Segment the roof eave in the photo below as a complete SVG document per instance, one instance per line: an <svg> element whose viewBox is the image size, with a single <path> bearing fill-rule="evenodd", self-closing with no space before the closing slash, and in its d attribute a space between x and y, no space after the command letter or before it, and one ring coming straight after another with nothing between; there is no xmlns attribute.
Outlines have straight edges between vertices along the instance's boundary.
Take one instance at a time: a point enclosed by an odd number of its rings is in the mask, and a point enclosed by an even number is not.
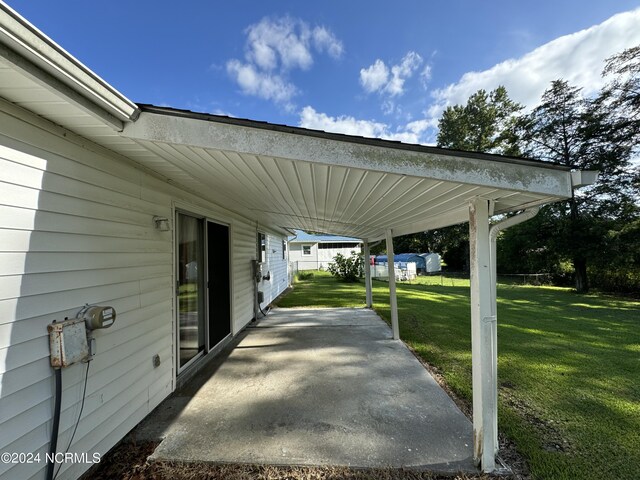
<svg viewBox="0 0 640 480"><path fill-rule="evenodd" d="M0 0L0 46L4 47L3 57L15 67L39 83L52 86L71 102L103 120L116 130L122 130L125 122L135 121L140 112L138 106L127 98L85 66L5 3Z"/></svg>
<svg viewBox="0 0 640 480"><path fill-rule="evenodd" d="M168 107L162 107L146 104L137 104L141 112L145 112L184 118L208 121L223 124L268 130L278 132L359 144L386 147L394 149L437 154L437 155L490 160L510 164L535 166L563 171L571 171L570 167L556 163L520 157L514 157L481 152L474 152L417 144L404 143L399 141L379 138L367 137L311 129L242 118L196 112Z"/></svg>
<svg viewBox="0 0 640 480"><path fill-rule="evenodd" d="M496 188L530 192L559 199L572 197L570 169L543 162L493 155L446 151L438 148L341 135L290 127L281 127L261 122L244 122L218 121L212 116L194 115L174 115L171 110L155 109L151 112L145 107L137 121L126 126L123 135L134 140L165 143L231 151L251 155L294 160L353 168Z"/></svg>

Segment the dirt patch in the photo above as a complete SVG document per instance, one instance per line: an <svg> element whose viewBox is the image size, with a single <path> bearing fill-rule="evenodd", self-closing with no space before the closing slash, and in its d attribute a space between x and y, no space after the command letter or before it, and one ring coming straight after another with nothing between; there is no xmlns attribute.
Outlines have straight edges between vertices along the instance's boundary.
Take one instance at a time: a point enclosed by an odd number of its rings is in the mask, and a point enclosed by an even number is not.
<svg viewBox="0 0 640 480"><path fill-rule="evenodd" d="M150 478L163 478L159 477L147 476L149 465L146 460L153 452L159 443L157 442L144 442L138 443L132 440L131 437L127 437L102 457L101 462L95 465L81 477L84 480L112 480L110 479L134 480Z"/></svg>
<svg viewBox="0 0 640 480"><path fill-rule="evenodd" d="M571 453L573 448L570 442L563 435L560 428L551 420L544 420L527 404L505 391L501 391L500 395L513 411L517 411L521 417L525 419L537 432L542 441L542 446L546 451L562 453Z"/></svg>
<svg viewBox="0 0 640 480"><path fill-rule="evenodd" d="M147 462L147 458L157 446L158 442L132 443L129 439L125 439L105 456L102 461L83 476L83 480L159 480L164 479L187 480L334 480L488 480L495 477L484 475L471 476L463 474L445 476L407 469L354 469L346 467L311 467L227 464ZM514 480L520 477L501 477Z"/></svg>

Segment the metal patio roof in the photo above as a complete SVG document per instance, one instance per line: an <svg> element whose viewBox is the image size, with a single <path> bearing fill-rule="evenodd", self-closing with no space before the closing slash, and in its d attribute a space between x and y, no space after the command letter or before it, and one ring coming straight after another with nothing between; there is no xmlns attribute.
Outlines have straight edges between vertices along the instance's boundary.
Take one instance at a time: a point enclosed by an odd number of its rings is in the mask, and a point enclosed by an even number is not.
<svg viewBox="0 0 640 480"><path fill-rule="evenodd" d="M141 113L137 120L125 126L122 136L134 141L144 151L127 153L130 158L224 206L235 209L257 221L286 228L343 235L371 240L382 239L389 228L399 235L441 227L467 221L469 201L477 196L493 201L494 213L504 213L570 197L572 184L569 168L531 160L455 151L376 139L369 139L164 108L140 105Z"/></svg>

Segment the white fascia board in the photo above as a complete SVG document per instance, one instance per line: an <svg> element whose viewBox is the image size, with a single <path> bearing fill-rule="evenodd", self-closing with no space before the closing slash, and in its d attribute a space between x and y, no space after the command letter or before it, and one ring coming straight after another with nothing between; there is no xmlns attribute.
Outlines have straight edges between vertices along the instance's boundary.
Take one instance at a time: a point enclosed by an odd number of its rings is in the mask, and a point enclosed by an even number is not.
<svg viewBox="0 0 640 480"><path fill-rule="evenodd" d="M142 112L135 122L126 125L122 134L129 138L149 141L214 149L263 156L397 174L516 191L529 192L562 199L571 197L571 176L569 171L548 166L470 157L436 153L368 144L360 142L327 138L321 136L236 125L200 119L147 112Z"/></svg>
<svg viewBox="0 0 640 480"><path fill-rule="evenodd" d="M133 121L140 114L137 105L128 99L67 52L61 47L3 2L0 1L0 43L26 61L74 91L121 122ZM48 79L45 75L39 75L34 79L40 83ZM25 64L18 61L17 66L24 70ZM33 70L27 68L27 73L33 78ZM60 92L67 97L69 92ZM77 103L77 99L71 98L72 102ZM8 60L15 64L14 58ZM80 105L85 109L87 105Z"/></svg>
<svg viewBox="0 0 640 480"><path fill-rule="evenodd" d="M571 172L572 184L573 188L578 188L584 186L588 186L593 185L597 182L599 175L600 171L590 170L575 170Z"/></svg>

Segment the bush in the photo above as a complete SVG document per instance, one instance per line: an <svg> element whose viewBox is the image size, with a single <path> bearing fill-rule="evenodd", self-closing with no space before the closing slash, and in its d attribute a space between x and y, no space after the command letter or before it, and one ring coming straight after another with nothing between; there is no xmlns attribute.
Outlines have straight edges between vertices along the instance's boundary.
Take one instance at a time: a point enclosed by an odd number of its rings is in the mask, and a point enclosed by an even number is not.
<svg viewBox="0 0 640 480"><path fill-rule="evenodd" d="M620 267L616 268L612 267L607 269L589 268L589 279L592 286L606 292L638 296L640 291L640 268L628 267Z"/></svg>
<svg viewBox="0 0 640 480"><path fill-rule="evenodd" d="M310 280L314 278L314 276L313 272L309 271L297 271L296 276L297 280L301 281Z"/></svg>
<svg viewBox="0 0 640 480"><path fill-rule="evenodd" d="M350 256L346 258L343 254L338 254L333 258L334 262L330 263L327 270L334 276L345 282L356 282L363 274L363 261L362 256L353 251L352 251Z"/></svg>

